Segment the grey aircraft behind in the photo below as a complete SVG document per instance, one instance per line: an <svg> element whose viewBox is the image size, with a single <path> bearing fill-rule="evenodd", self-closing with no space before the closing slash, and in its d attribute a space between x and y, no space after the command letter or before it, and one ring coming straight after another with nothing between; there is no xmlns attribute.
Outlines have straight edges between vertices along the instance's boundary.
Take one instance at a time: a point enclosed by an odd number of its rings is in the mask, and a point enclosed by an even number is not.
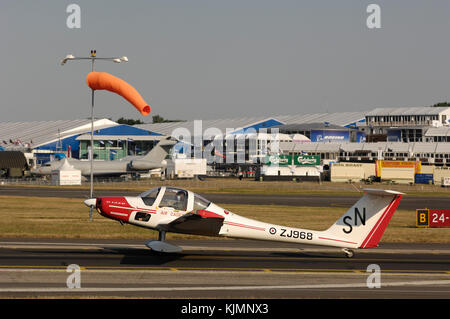
<svg viewBox="0 0 450 319"><path fill-rule="evenodd" d="M169 137L159 141L145 156L128 156L118 160L106 161L93 161L93 174L96 176L108 176L130 174L137 173L159 168L165 168L167 164L165 160L164 160L170 150L177 142L177 141ZM52 170L57 170L64 162L64 160L56 160L46 163L40 167L31 170L31 174L36 175L51 175ZM67 159L68 163L76 169L81 171L81 175L86 176L90 176L90 161L74 159Z"/></svg>

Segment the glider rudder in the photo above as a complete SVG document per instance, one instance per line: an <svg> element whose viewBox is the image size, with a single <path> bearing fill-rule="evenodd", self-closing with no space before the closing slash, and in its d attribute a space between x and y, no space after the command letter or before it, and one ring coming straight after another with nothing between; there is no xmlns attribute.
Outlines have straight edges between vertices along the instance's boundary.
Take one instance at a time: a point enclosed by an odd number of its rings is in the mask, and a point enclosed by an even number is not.
<svg viewBox="0 0 450 319"><path fill-rule="evenodd" d="M321 234L320 239L335 241L336 246L344 246L356 248L376 248L401 200L403 193L389 190L375 189L364 189L365 194L332 226Z"/></svg>

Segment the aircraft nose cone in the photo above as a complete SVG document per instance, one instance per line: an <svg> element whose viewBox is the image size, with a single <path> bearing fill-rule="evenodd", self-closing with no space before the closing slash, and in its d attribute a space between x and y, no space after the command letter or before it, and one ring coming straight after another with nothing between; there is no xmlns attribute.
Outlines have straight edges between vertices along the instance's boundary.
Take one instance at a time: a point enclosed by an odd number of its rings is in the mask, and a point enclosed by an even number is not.
<svg viewBox="0 0 450 319"><path fill-rule="evenodd" d="M84 204L89 207L94 206L95 208L96 202L96 198L90 198L92 199L88 199L84 201Z"/></svg>

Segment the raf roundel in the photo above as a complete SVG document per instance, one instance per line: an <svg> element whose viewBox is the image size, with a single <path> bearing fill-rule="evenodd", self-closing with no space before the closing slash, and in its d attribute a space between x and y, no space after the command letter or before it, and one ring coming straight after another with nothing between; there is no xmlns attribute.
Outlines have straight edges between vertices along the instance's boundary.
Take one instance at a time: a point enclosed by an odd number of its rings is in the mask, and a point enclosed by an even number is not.
<svg viewBox="0 0 450 319"><path fill-rule="evenodd" d="M269 233L272 235L275 235L276 233L276 228L272 227L269 229Z"/></svg>

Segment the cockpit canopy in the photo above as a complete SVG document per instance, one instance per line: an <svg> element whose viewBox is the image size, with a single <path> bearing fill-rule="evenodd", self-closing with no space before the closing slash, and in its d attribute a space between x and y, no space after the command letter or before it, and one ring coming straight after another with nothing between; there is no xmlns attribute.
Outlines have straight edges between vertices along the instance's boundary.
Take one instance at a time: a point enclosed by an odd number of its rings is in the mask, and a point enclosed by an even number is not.
<svg viewBox="0 0 450 319"><path fill-rule="evenodd" d="M139 195L147 207L148 206L167 207L172 208L179 211L189 211L205 210L211 203L211 202L199 195L189 191L180 188L161 186L162 187L157 187L147 191Z"/></svg>

